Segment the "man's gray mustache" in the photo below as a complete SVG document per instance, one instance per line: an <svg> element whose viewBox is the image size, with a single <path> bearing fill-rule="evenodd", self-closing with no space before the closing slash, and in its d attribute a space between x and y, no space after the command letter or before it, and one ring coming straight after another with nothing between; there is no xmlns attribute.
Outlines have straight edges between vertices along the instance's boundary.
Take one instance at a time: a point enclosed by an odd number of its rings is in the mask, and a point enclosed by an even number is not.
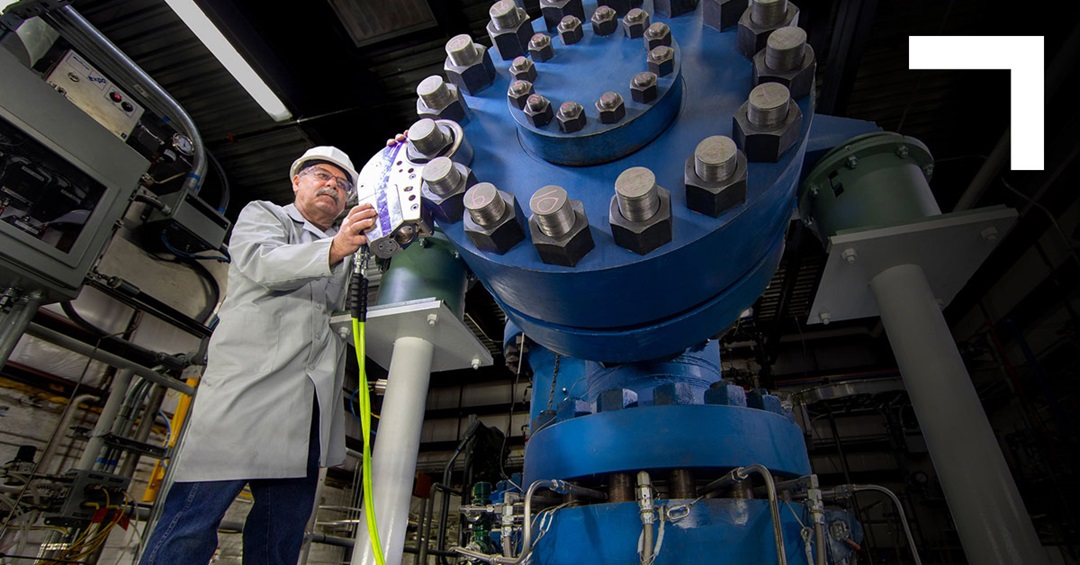
<svg viewBox="0 0 1080 565"><path fill-rule="evenodd" d="M338 197L336 189L326 188L322 188L317 191L316 196L327 195L332 197L336 201L334 202L339 202L339 197Z"/></svg>

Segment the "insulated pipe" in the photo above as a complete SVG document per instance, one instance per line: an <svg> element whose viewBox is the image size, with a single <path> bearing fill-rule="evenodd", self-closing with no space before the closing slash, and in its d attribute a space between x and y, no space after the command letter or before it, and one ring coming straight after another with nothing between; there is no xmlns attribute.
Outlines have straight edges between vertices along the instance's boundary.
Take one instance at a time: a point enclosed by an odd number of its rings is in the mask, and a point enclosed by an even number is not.
<svg viewBox="0 0 1080 565"><path fill-rule="evenodd" d="M400 337L394 343L379 429L372 460L372 472L374 503L380 538L387 565L400 565L406 534L413 482L417 460L434 347L430 342L418 337ZM373 554L366 521L361 521L356 537L360 549L352 555L351 565L372 565L376 562Z"/></svg>
<svg viewBox="0 0 1080 565"><path fill-rule="evenodd" d="M27 334L120 369L131 369L138 376L152 383L161 385L173 389L190 396L194 395L195 388L178 380L161 374L149 368L132 362L117 355L103 351L83 342L35 323L30 323L25 330Z"/></svg>
<svg viewBox="0 0 1080 565"><path fill-rule="evenodd" d="M64 430L68 428L74 416L78 409L79 404L93 399L98 400L98 396L91 394L83 394L77 396L71 400L67 406L56 429L39 458L35 469L35 473L46 474L50 474L50 470L49 465L56 452L60 445ZM53 470L57 473L62 471L61 469Z"/></svg>
<svg viewBox="0 0 1080 565"><path fill-rule="evenodd" d="M0 309L0 352L0 370L5 365L10 355L43 301L43 295L39 290L26 294L20 294L17 290L10 288L0 298L0 302L10 302L10 310L3 314Z"/></svg>
<svg viewBox="0 0 1080 565"><path fill-rule="evenodd" d="M129 57L91 24L70 5L43 14L43 19L54 26L75 48L91 58L109 74L124 83L139 94L145 103L150 106L165 119L176 123L190 139L193 145L192 170L185 179L182 189L197 194L207 166L203 141L193 121L179 103Z"/></svg>
<svg viewBox="0 0 1080 565"><path fill-rule="evenodd" d="M83 470L92 470L100 455L104 444L104 436L110 432L116 418L125 402L128 390L135 372L129 368L118 370L113 380L109 395L76 467Z"/></svg>
<svg viewBox="0 0 1080 565"><path fill-rule="evenodd" d="M1027 565L1045 564L1047 559L986 415L922 268L916 265L898 265L883 271L870 281L882 320L946 497L968 561L972 563L1023 563Z"/></svg>

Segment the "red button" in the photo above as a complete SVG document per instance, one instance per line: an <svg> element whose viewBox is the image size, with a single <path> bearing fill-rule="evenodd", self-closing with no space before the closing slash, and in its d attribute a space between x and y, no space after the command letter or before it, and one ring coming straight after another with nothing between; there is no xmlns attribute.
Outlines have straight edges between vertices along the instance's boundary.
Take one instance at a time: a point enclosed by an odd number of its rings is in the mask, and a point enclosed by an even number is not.
<svg viewBox="0 0 1080 565"><path fill-rule="evenodd" d="M113 101L118 103L122 101L122 96L116 92L111 92L109 95L110 97Z"/></svg>

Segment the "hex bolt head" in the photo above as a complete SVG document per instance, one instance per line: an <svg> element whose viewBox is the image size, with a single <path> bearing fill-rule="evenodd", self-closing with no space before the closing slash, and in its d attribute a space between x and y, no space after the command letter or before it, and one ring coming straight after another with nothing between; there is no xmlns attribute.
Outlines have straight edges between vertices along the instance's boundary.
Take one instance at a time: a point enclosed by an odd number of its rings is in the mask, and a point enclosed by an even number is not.
<svg viewBox="0 0 1080 565"><path fill-rule="evenodd" d="M577 264L595 246L581 200L570 200L564 188L552 185L543 187L531 196L529 205L532 215L529 219L529 226L532 242L543 262L571 267Z"/></svg>
<svg viewBox="0 0 1080 565"><path fill-rule="evenodd" d="M610 91L604 93L597 101L595 105L599 113L601 123L606 124L612 124L621 121L625 116L626 111L624 102L622 96L615 92Z"/></svg>
<svg viewBox="0 0 1080 565"><path fill-rule="evenodd" d="M585 19L585 11L582 0L540 0L540 8L544 18L546 29L554 29L565 16L570 15L574 16L581 20Z"/></svg>
<svg viewBox="0 0 1080 565"><path fill-rule="evenodd" d="M819 319L823 325L828 325L831 321L831 316L829 312L821 312L819 315Z"/></svg>
<svg viewBox="0 0 1080 565"><path fill-rule="evenodd" d="M736 46L739 52L749 59L753 59L756 53L766 48L766 41L772 32L786 26L798 26L799 8L785 0L751 0L749 7L744 11L739 19L736 40Z"/></svg>
<svg viewBox="0 0 1080 565"><path fill-rule="evenodd" d="M416 90L418 98L416 103L417 113L421 118L442 119L452 120L461 123L465 121L467 116L467 107L456 86L448 83L440 75L432 75L420 82Z"/></svg>
<svg viewBox="0 0 1080 565"><path fill-rule="evenodd" d="M739 19L748 7L748 0L702 0L702 15L704 25L710 28L720 31L726 30L737 25Z"/></svg>
<svg viewBox="0 0 1080 565"><path fill-rule="evenodd" d="M504 253L526 238L522 224L524 216L512 194L499 190L490 183L476 183L464 195L463 201L465 212L463 216L464 231L477 248L482 251L499 254Z"/></svg>
<svg viewBox="0 0 1080 565"><path fill-rule="evenodd" d="M643 37L646 29L650 26L650 18L648 13L640 8L633 8L627 12L622 21L625 35L631 39L635 39Z"/></svg>
<svg viewBox="0 0 1080 565"><path fill-rule="evenodd" d="M408 145L417 153L426 157L435 157L450 145L453 139L433 120L425 118L416 122L409 128Z"/></svg>
<svg viewBox="0 0 1080 565"><path fill-rule="evenodd" d="M533 86L531 82L524 80L516 80L510 84L507 95L509 102L519 109L524 109L527 101L528 97L534 93Z"/></svg>
<svg viewBox="0 0 1080 565"><path fill-rule="evenodd" d="M607 36L613 34L618 27L617 16L615 10L610 7L605 5L601 5L596 8L591 19L594 33L600 36Z"/></svg>
<svg viewBox="0 0 1080 565"><path fill-rule="evenodd" d="M571 45L577 43L583 39L583 31L580 19L572 15L566 15L560 22L557 27L559 35L565 45Z"/></svg>
<svg viewBox="0 0 1080 565"><path fill-rule="evenodd" d="M522 80L534 83L537 77L537 72L534 64L532 60L524 56L518 56L513 61L510 68L510 73L515 80Z"/></svg>
<svg viewBox="0 0 1080 565"><path fill-rule="evenodd" d="M530 124L534 127L540 128L545 126L550 123L554 116L554 112L548 99L538 94L532 94L527 97L524 109L524 111Z"/></svg>
<svg viewBox="0 0 1080 565"><path fill-rule="evenodd" d="M650 71L658 76L666 76L674 71L674 61L675 53L673 48L665 45L659 45L649 51L647 58L648 67Z"/></svg>
<svg viewBox="0 0 1080 565"><path fill-rule="evenodd" d="M661 22L655 22L650 25L644 33L644 37L647 50L651 50L660 45L671 46L672 42L671 32L669 26Z"/></svg>
<svg viewBox="0 0 1080 565"><path fill-rule="evenodd" d="M448 79L460 89L469 94L476 94L492 84L496 73L489 50L481 45L474 43L468 34L461 34L450 39L446 45L447 58L444 63L444 71Z"/></svg>
<svg viewBox="0 0 1080 565"><path fill-rule="evenodd" d="M586 118L583 107L575 101L566 101L560 107L557 116L560 130L566 133L573 133L582 130L586 123Z"/></svg>
<svg viewBox="0 0 1080 565"><path fill-rule="evenodd" d="M632 98L635 102L644 103L650 103L657 99L658 95L658 78L656 74L651 72L644 72L636 74L631 81L630 87Z"/></svg>
<svg viewBox="0 0 1080 565"><path fill-rule="evenodd" d="M537 33L532 36L529 42L528 51L535 62L543 62L551 59L554 55L553 45L549 36L542 33Z"/></svg>
<svg viewBox="0 0 1080 565"><path fill-rule="evenodd" d="M751 125L761 128L771 128L783 123L788 114L791 101L790 92L787 88L778 83L763 83L752 89L748 98L749 104L747 117Z"/></svg>
<svg viewBox="0 0 1080 565"><path fill-rule="evenodd" d="M747 157L743 152L738 150L733 140L723 136L712 136L704 139L697 146L693 155L687 159L684 169L684 180L686 191L686 205L691 210L716 218L726 211L745 202L747 185Z"/></svg>
<svg viewBox="0 0 1080 565"><path fill-rule="evenodd" d="M670 192L656 184L655 173L644 167L632 167L621 173L615 182L615 194L609 203L609 222L613 238L617 245L640 255L644 255L671 241L672 237L672 220Z"/></svg>
<svg viewBox="0 0 1080 565"><path fill-rule="evenodd" d="M847 248L842 252L841 257L849 264L854 264L857 260L857 251L853 248Z"/></svg>
<svg viewBox="0 0 1080 565"><path fill-rule="evenodd" d="M518 6L513 0L500 0L492 5L489 11L490 20L486 27L493 46L503 60L510 60L525 53L528 41L532 33L532 27L526 11Z"/></svg>

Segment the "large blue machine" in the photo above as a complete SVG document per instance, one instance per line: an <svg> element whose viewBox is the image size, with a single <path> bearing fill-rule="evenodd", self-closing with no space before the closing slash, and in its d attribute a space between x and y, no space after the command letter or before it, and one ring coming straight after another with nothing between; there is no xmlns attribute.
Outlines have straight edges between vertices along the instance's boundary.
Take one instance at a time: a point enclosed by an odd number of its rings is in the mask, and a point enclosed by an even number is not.
<svg viewBox="0 0 1080 565"><path fill-rule="evenodd" d="M617 12L613 32L605 9L591 2L541 1L546 17L526 22L523 32L508 2L493 5L490 30L495 48L473 52L468 39L448 43L447 74L464 106L424 113L426 103L439 98L421 93L421 115L454 119L472 150L466 173L491 186L457 195L464 200L455 208L438 198L437 224L510 319L504 343L516 345L522 332L530 344L527 360L534 374L530 429L522 490L539 480L605 494L599 502L566 490L579 504L532 519L534 547L517 547L490 561L508 563L530 555L533 562L552 564L654 562L642 546L654 548L656 563L806 563L811 560L812 503L779 502L779 516L762 491L763 482L742 472L752 467L767 469L776 483L802 480L801 493L815 490L802 433L779 398L761 390L746 391L722 379L716 337L762 294L779 264L807 151L819 154L840 141L875 128L868 124L814 115L811 93L794 96L789 112L799 114L789 147L772 156L755 146L748 162L737 161L746 171L745 195L706 213L692 209L686 186L702 141L718 136L734 139L742 152L761 140L747 137L735 116L745 113L755 77L751 55L765 45L759 22L735 25L756 7L727 1L602 2ZM618 239L616 185L637 166L647 169L666 193L658 208L670 211L670 235L634 250ZM513 210L523 236L495 247L469 235L483 217L469 214L498 193L507 203L487 220ZM569 258L543 250L550 235L541 228L545 199L574 212L562 215L563 228L587 218L590 243L570 244ZM755 9L772 10L779 27L797 25L797 8L784 2L763 2ZM633 7L644 8L649 21L622 22ZM841 549L829 555L831 562L842 563L849 553ZM756 102L762 107L774 101L775 89Z"/></svg>

